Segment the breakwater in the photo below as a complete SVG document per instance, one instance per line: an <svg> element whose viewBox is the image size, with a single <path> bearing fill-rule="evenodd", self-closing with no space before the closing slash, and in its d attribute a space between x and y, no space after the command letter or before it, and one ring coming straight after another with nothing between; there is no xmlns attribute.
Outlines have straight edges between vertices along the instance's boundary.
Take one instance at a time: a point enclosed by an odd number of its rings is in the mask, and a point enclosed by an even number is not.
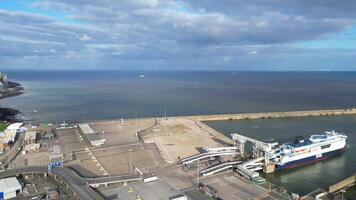
<svg viewBox="0 0 356 200"><path fill-rule="evenodd" d="M188 116L188 118L190 118L199 121L212 121L233 120L237 120L260 119L282 118L297 117L311 117L324 116L347 115L355 115L356 113L356 108L351 108L347 109L343 109L325 110L317 110L297 111L275 112L252 113L247 113L229 114L207 115Z"/></svg>

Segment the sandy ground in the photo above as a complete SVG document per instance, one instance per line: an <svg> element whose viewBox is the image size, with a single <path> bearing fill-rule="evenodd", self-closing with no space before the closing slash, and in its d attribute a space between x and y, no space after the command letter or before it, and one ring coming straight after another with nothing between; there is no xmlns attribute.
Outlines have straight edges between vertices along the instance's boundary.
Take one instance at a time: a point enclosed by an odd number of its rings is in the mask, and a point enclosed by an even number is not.
<svg viewBox="0 0 356 200"><path fill-rule="evenodd" d="M160 120L157 126L153 130L149 132L147 131L144 136L144 140L148 143L152 142L156 144L160 151L164 159L169 163L177 161L179 157L182 158L188 157L199 153L199 148L206 147L216 147L225 146L228 144L232 144L232 141L216 131L199 122L186 118L171 118L166 120Z"/></svg>
<svg viewBox="0 0 356 200"><path fill-rule="evenodd" d="M136 133L141 130L154 125L155 121L153 118L149 118L145 119L140 119L134 120L136 119L124 120L122 124L121 120L106 121L94 122L89 124L92 129L98 133L103 135L101 136L106 139L104 147L129 144L138 143L138 138Z"/></svg>

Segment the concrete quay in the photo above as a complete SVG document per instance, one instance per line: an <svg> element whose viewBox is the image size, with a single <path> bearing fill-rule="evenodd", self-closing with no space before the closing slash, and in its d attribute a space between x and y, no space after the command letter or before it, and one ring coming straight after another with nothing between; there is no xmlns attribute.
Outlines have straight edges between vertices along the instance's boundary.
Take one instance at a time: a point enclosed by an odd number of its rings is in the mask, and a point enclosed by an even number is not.
<svg viewBox="0 0 356 200"><path fill-rule="evenodd" d="M313 117L322 116L345 115L355 115L356 113L356 108L351 108L347 109L343 109L323 110L318 110L296 111L274 112L252 113L248 113L228 114L206 115L186 116L186 118L189 118L198 121L213 121L232 120L236 120L259 119L279 118L300 117Z"/></svg>

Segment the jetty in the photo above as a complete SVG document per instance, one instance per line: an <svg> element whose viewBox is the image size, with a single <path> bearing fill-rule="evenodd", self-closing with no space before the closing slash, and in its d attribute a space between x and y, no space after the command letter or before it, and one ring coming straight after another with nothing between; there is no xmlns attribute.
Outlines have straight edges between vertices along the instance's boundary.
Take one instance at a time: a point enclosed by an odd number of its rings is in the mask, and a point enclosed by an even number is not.
<svg viewBox="0 0 356 200"><path fill-rule="evenodd" d="M301 117L311 117L324 116L347 115L355 115L356 113L356 108L350 108L346 109L342 109L320 110L314 110L296 111L274 112L252 113L247 113L227 114L207 115L185 116L188 118L193 119L197 121L214 121L233 120L237 120L260 119L282 118Z"/></svg>

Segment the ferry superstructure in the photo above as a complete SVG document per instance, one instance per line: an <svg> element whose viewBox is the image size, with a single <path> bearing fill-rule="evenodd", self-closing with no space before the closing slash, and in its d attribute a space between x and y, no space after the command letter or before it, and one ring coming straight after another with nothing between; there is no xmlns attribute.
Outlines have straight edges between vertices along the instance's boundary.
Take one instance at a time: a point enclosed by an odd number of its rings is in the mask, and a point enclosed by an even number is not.
<svg viewBox="0 0 356 200"><path fill-rule="evenodd" d="M347 136L334 131L330 131L323 134L315 135L311 135L309 139L297 138L294 143L286 143L272 149L269 153L269 157L271 161L275 164L275 170L280 170L297 167L303 165L327 159L336 155L340 153L345 149Z"/></svg>

